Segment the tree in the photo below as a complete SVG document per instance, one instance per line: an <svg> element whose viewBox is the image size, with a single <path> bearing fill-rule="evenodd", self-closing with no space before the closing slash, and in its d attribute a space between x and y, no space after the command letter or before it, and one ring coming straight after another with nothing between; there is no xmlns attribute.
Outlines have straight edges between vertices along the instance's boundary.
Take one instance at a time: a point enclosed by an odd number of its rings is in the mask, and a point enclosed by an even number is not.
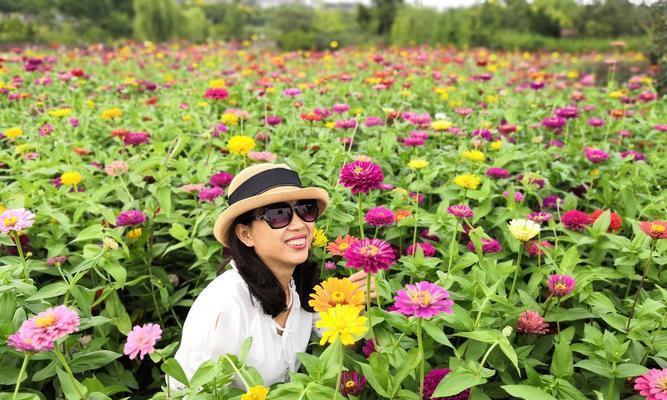
<svg viewBox="0 0 667 400"><path fill-rule="evenodd" d="M403 4L403 0L373 0L374 9L378 23L377 28L377 34L382 36L390 33L398 7Z"/></svg>
<svg viewBox="0 0 667 400"><path fill-rule="evenodd" d="M139 39L157 41L165 41L175 36L181 15L178 6L171 0L134 0L134 10L135 14L134 27L135 36Z"/></svg>

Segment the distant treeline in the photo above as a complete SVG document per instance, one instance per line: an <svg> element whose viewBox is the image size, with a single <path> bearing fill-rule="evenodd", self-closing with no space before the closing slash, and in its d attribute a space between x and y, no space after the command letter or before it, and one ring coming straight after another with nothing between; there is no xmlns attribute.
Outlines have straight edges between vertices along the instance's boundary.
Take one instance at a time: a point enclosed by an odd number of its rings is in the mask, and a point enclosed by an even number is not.
<svg viewBox="0 0 667 400"><path fill-rule="evenodd" d="M261 8L248 1L106 0L0 0L0 43L14 43L29 42L79 44L95 42L109 42L130 37L155 41L183 39L199 42L209 40L260 40L287 50L300 49L321 49L339 46L438 44L449 44L461 47L474 46L509 49L555 49L568 51L603 50L611 47L611 38L624 40L630 46L643 51L652 42L646 39L652 37L656 10L665 12L665 0L660 0L650 5L634 4L627 0L595 0L584 5L572 0L490 0L472 7L449 9L441 11L404 5L402 0L373 0L371 7L360 5L352 9L311 8L295 4L271 8Z"/></svg>

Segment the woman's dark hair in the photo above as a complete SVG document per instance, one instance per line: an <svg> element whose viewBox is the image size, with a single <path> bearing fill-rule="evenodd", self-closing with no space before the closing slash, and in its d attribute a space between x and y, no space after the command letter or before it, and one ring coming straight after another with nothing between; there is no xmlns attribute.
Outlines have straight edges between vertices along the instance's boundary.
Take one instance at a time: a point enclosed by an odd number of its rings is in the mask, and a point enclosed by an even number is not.
<svg viewBox="0 0 667 400"><path fill-rule="evenodd" d="M257 255L254 248L246 246L236 235L234 231L236 225L240 223L250 225L257 210L252 210L236 218L230 229L229 241L231 254L241 276L247 284L251 294L258 299L264 312L274 318L286 309L286 295L278 280L269 268ZM298 264L293 273L293 277L298 295L303 309L311 313L315 310L308 304L309 296L315 286L320 283L318 265L308 259L304 263Z"/></svg>

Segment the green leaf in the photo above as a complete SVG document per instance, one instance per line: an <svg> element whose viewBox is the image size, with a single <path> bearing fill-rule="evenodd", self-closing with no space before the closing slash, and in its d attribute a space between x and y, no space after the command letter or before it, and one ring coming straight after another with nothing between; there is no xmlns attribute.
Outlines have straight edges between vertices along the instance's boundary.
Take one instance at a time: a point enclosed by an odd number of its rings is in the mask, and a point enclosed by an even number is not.
<svg viewBox="0 0 667 400"><path fill-rule="evenodd" d="M519 384L517 385L504 385L500 387L511 395L517 397L521 399L530 400L558 400L540 388L534 386Z"/></svg>
<svg viewBox="0 0 667 400"><path fill-rule="evenodd" d="M466 370L461 369L448 373L440 382L433 393L432 397L440 397L453 396L469 388L486 383L487 380Z"/></svg>
<svg viewBox="0 0 667 400"><path fill-rule="evenodd" d="M188 238L188 233L186 229L182 225L178 223L174 223L169 230L169 234L176 239L180 241L184 241Z"/></svg>
<svg viewBox="0 0 667 400"><path fill-rule="evenodd" d="M501 333L498 331L473 331L471 332L463 332L455 333L454 336L459 336L464 337L486 343L494 343L500 340Z"/></svg>
<svg viewBox="0 0 667 400"><path fill-rule="evenodd" d="M614 375L619 378L633 377L641 375L648 372L648 368L638 364L628 363L618 365Z"/></svg>
<svg viewBox="0 0 667 400"><path fill-rule="evenodd" d="M453 349L454 353L457 354L457 349L452 344L447 337L442 328L437 327L433 321L424 321L422 325L426 333L433 339L437 342L446 346Z"/></svg>
<svg viewBox="0 0 667 400"><path fill-rule="evenodd" d="M88 240L101 240L103 236L103 226L99 224L96 224L89 226L84 229L80 231L76 238L69 243L71 243Z"/></svg>
<svg viewBox="0 0 667 400"><path fill-rule="evenodd" d="M201 260L205 260L209 258L207 256L208 254L208 248L204 242L201 239L195 238L192 243L192 247L197 259Z"/></svg>
<svg viewBox="0 0 667 400"><path fill-rule="evenodd" d="M16 311L16 294L14 290L7 290L0 294L0 321L11 321L13 318Z"/></svg>
<svg viewBox="0 0 667 400"><path fill-rule="evenodd" d="M87 388L82 384L75 379L73 380L66 372L59 368L57 368L57 375L61 385L63 393L66 399L79 399L84 400L87 392Z"/></svg>
<svg viewBox="0 0 667 400"><path fill-rule="evenodd" d="M47 285L43 287L37 292L25 300L31 302L38 300L47 299L59 296L65 294L69 288L69 285L62 281L58 281Z"/></svg>
<svg viewBox="0 0 667 400"><path fill-rule="evenodd" d="M159 211L168 217L171 215L171 187L159 187L154 193L160 205L161 211Z"/></svg>
<svg viewBox="0 0 667 400"><path fill-rule="evenodd" d="M167 359L161 366L161 370L187 387L190 387L190 384L182 368L176 359Z"/></svg>
<svg viewBox="0 0 667 400"><path fill-rule="evenodd" d="M408 351L407 356L403 360L400 366L394 375L391 393L395 394L400 390L401 384L410 373L414 372L420 361L420 356L419 349L414 347Z"/></svg>
<svg viewBox="0 0 667 400"><path fill-rule="evenodd" d="M521 376L521 374L518 363L518 357L514 348L510 343L507 338L503 336L499 341L499 346L502 351L512 363L515 367L519 376Z"/></svg>
<svg viewBox="0 0 667 400"><path fill-rule="evenodd" d="M76 373L97 369L108 364L122 355L122 354L106 350L100 350L75 356L69 365L72 371Z"/></svg>
<svg viewBox="0 0 667 400"><path fill-rule="evenodd" d="M200 365L194 373L189 383L190 387L196 388L204 385L211 381L216 375L218 371L215 362L211 360L207 360Z"/></svg>
<svg viewBox="0 0 667 400"><path fill-rule="evenodd" d="M389 379L387 371L389 371L389 363L386 355L375 352L370 357L370 365L368 364L359 362L358 364L361 368L364 376L366 377L368 382L375 391L376 393L385 398L390 398L391 396L388 391L389 387Z"/></svg>
<svg viewBox="0 0 667 400"><path fill-rule="evenodd" d="M582 360L576 363L574 366L580 368L585 369L592 372L604 377L609 378L613 378L613 374L611 372L611 368L603 361L595 359L593 360L588 359L586 360Z"/></svg>
<svg viewBox="0 0 667 400"><path fill-rule="evenodd" d="M119 285L121 288L125 285L127 276L127 272L124 266L117 262L109 261L110 262L105 262L102 266L104 270L108 272Z"/></svg>
<svg viewBox="0 0 667 400"><path fill-rule="evenodd" d="M568 249L563 258L561 262L560 267L561 273L567 273L571 272L573 268L577 265L580 260L580 257L576 246L573 246Z"/></svg>
<svg viewBox="0 0 667 400"><path fill-rule="evenodd" d="M606 232L609 226L610 222L610 210L605 210L595 221L591 229L595 238Z"/></svg>
<svg viewBox="0 0 667 400"><path fill-rule="evenodd" d="M339 370L343 362L343 350L342 345L340 341L340 337L338 337L333 344L329 345L322 353L319 357L323 364L324 372L322 379L323 380L329 379L337 376Z"/></svg>
<svg viewBox="0 0 667 400"><path fill-rule="evenodd" d="M564 342L556 344L554 353L550 369L550 372L555 376L559 378L566 378L573 375L573 361L572 352L568 343Z"/></svg>

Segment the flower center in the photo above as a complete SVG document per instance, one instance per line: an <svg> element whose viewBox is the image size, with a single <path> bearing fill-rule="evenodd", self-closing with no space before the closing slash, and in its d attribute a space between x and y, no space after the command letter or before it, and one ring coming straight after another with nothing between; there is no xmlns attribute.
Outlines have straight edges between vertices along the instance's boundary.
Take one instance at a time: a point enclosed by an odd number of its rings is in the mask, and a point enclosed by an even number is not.
<svg viewBox="0 0 667 400"><path fill-rule="evenodd" d="M345 294L339 291L335 291L331 296L331 300L335 303L333 304L342 304L345 299Z"/></svg>
<svg viewBox="0 0 667 400"><path fill-rule="evenodd" d="M354 389L356 386L355 382L353 380L349 380L345 382L345 388L348 389Z"/></svg>
<svg viewBox="0 0 667 400"><path fill-rule="evenodd" d="M10 217L8 217L3 220L4 225L8 227L13 227L17 222L17 218L12 216Z"/></svg>
<svg viewBox="0 0 667 400"><path fill-rule="evenodd" d="M560 292L561 291L565 291L567 290L567 286L566 285L562 283L559 283L555 285L555 289Z"/></svg>
<svg viewBox="0 0 667 400"><path fill-rule="evenodd" d="M363 168L359 166L355 166L354 170L355 174L359 174L363 173Z"/></svg>
<svg viewBox="0 0 667 400"><path fill-rule="evenodd" d="M367 255L374 256L379 252L379 248L374 245L370 244L366 246L365 246L360 249L360 253L363 255Z"/></svg>
<svg viewBox="0 0 667 400"><path fill-rule="evenodd" d="M339 245L339 249L343 251L347 249L349 247L349 243L342 243Z"/></svg>
<svg viewBox="0 0 667 400"><path fill-rule="evenodd" d="M56 320L56 316L53 314L49 314L42 317L40 317L35 319L35 325L41 328L45 328L50 326L54 324Z"/></svg>
<svg viewBox="0 0 667 400"><path fill-rule="evenodd" d="M427 306L432 303L432 298L431 294L427 291L417 291L419 292L414 292L410 294L410 297L413 302L418 304L423 307Z"/></svg>
<svg viewBox="0 0 667 400"><path fill-rule="evenodd" d="M652 224L651 227L651 233L656 234L661 234L666 231L664 230L666 229L665 226L658 224Z"/></svg>

